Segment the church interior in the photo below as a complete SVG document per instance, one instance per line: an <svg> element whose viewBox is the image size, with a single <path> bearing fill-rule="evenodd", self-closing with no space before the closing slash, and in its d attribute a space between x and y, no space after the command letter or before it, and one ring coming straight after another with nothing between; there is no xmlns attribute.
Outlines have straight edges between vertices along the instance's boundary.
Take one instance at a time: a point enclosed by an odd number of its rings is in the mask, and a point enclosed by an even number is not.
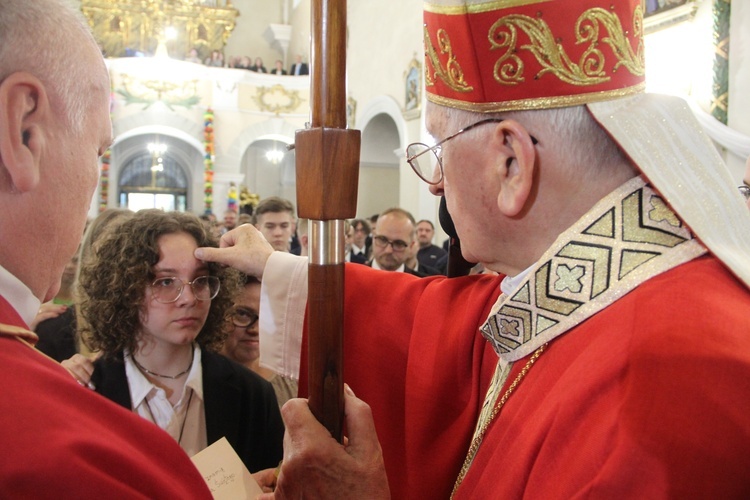
<svg viewBox="0 0 750 500"><path fill-rule="evenodd" d="M311 0L80 0L80 6L105 54L111 80L111 115L116 140L101 162L101 177L89 215L108 207L155 208L219 214L237 202L240 210L270 195L296 200L294 136L311 118L310 75L271 74L277 64L288 73L299 60L315 71L315 61L311 61ZM412 142L434 143L424 126L422 3L397 0L348 3L346 54L348 127L362 131L357 216L366 217L396 205L410 211L418 219L438 220L438 202L410 169L404 158L406 146ZM737 180L741 181L746 157L750 156L750 79L750 35L750 3L725 0L644 0L646 77L647 91L678 95L686 98ZM260 58L268 72L253 71L245 66ZM224 61L212 61L212 52Z"/></svg>

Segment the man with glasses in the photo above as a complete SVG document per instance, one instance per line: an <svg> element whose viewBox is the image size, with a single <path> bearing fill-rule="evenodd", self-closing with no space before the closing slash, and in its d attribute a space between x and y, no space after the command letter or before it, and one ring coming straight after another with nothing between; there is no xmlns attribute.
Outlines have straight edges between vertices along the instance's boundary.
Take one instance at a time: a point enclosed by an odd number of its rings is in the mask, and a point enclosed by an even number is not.
<svg viewBox="0 0 750 500"><path fill-rule="evenodd" d="M372 268L388 271L403 272L417 276L423 276L404 264L410 256L410 251L416 247L415 234L415 224L413 216L407 211L399 208L391 208L379 214L373 237L373 257L370 263Z"/></svg>
<svg viewBox="0 0 750 500"><path fill-rule="evenodd" d="M750 299L750 216L724 165L686 103L677 98L644 94L642 0L435 1L424 4L426 129L438 142L407 146L407 160L436 196L444 196L466 259L505 275L418 280L396 273L380 276L349 266L346 270L344 380L352 388L344 391L348 445L339 446L311 414L305 400L292 400L285 405L286 449L277 488L290 496L393 498L744 498L750 490ZM235 247L197 252L199 257L216 259L262 277L271 299L275 289L296 290L280 269L281 259L257 245L255 234L237 232L224 240ZM280 366L296 374L293 328L267 334L285 347ZM274 305L289 320L297 317L291 308ZM302 388L308 375L300 370Z"/></svg>

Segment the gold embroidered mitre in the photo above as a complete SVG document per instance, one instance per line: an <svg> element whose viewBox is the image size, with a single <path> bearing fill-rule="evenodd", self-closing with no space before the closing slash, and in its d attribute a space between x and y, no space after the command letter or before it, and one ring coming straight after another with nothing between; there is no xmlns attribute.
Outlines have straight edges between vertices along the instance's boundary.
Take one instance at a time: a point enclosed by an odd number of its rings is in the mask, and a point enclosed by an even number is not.
<svg viewBox="0 0 750 500"><path fill-rule="evenodd" d="M607 100L644 91L645 77L643 35L643 9L640 0L433 0L424 4L425 76L427 99L450 107L482 112L554 108Z"/></svg>

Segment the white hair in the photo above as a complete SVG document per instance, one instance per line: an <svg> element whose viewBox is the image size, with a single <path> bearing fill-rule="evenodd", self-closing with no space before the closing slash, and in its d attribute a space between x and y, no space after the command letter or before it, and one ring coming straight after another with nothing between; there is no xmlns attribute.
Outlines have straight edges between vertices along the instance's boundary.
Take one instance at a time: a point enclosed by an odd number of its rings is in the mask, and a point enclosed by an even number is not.
<svg viewBox="0 0 750 500"><path fill-rule="evenodd" d="M94 42L83 16L66 0L1 0L0 5L0 81L18 71L27 71L40 79L47 89L52 107L62 112L67 125L76 133L82 132L89 93L83 90L92 79L90 71L78 58L82 44Z"/></svg>
<svg viewBox="0 0 750 500"><path fill-rule="evenodd" d="M523 125L529 133L542 143L549 150L561 152L568 161L564 162L576 171L570 174L581 175L609 175L608 166L621 166L630 163L619 147L595 121L584 105L571 107L487 114L444 107L448 123L455 123L461 128L486 118L497 118L514 119ZM481 127L467 132L467 134L480 133ZM635 167L631 166L635 172Z"/></svg>

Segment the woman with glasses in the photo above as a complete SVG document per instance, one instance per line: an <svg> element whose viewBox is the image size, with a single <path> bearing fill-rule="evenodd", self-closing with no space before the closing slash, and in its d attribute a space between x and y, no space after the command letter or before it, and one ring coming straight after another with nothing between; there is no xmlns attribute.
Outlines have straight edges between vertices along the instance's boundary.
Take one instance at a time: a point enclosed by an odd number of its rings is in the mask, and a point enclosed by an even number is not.
<svg viewBox="0 0 750 500"><path fill-rule="evenodd" d="M283 406L286 401L297 396L298 386L296 380L281 375L259 364L259 317L261 284L255 277L246 276L244 287L235 300L234 306L230 311L227 325L229 333L221 352L230 359L247 367L260 375L270 382L274 389L279 407Z"/></svg>
<svg viewBox="0 0 750 500"><path fill-rule="evenodd" d="M225 436L251 472L276 466L282 456L283 426L272 387L258 375L218 354L226 334L224 319L240 286L239 276L234 270L196 260L192 254L198 246L217 246L216 238L208 234L200 220L192 214L146 210L137 213L99 243L95 257L81 267L79 284L85 292L80 308L87 321L85 328L93 348L101 351L102 355L93 365L91 380L96 391L156 424L170 434L190 456Z"/></svg>

